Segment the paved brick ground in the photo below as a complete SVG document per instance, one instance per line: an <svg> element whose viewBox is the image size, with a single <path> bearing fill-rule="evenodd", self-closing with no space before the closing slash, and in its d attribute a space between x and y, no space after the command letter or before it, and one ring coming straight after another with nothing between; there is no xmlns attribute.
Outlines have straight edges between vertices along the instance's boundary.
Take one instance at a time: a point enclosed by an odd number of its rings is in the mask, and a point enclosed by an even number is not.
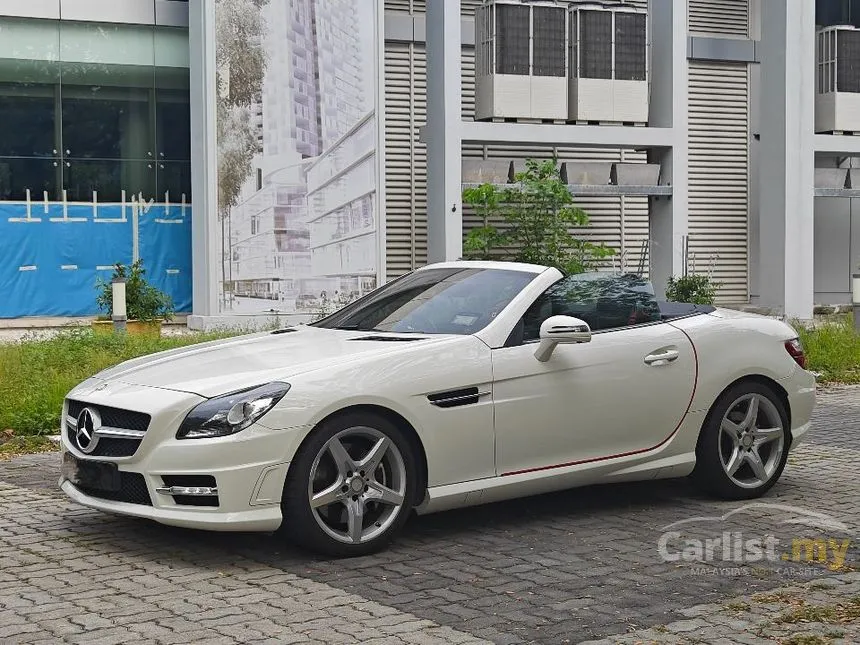
<svg viewBox="0 0 860 645"><path fill-rule="evenodd" d="M371 557L334 561L310 557L266 535L200 533L102 514L70 504L56 489L57 455L33 455L0 464L0 642L191 642L454 643L458 642L559 643L604 639L608 642L716 642L717 633L728 642L761 643L812 628L824 638L858 642L854 624L771 622L784 609L766 593L787 586L785 612L802 600L827 609L824 614L845 618L858 597L857 550L852 542L840 571L829 571L821 563L762 562L747 566L717 561L708 566L662 561L656 545L667 524L697 516L718 517L744 506L704 499L684 481L597 487L413 519L393 549ZM743 510L717 522L703 520L679 527L686 538L713 539L725 531L742 531L744 539L772 535L782 539L782 550L797 536L853 539L860 520L860 481L855 475L860 454L860 388L841 388L822 392L812 437L793 454L781 481L762 502L796 508L759 507ZM846 526L818 528L782 522L803 516L803 509L825 514Z"/></svg>

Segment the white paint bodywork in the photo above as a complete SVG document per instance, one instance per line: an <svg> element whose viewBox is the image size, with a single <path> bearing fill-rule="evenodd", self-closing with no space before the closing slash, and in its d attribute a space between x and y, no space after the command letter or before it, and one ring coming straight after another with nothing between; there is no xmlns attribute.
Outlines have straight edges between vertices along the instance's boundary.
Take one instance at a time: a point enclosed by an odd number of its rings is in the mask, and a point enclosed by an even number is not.
<svg viewBox="0 0 860 645"><path fill-rule="evenodd" d="M765 317L722 311L593 334L590 344L559 345L546 363L534 359L535 344L503 347L512 329L535 298L562 276L556 269L511 263L469 262L467 266L516 269L533 273L534 278L490 324L475 335L425 335L423 340L402 343L356 340L371 333L300 326L293 333L262 333L169 351L123 363L81 383L67 397L81 402L149 413L153 420L133 457L96 459L116 462L121 470L144 474L154 506L121 503L88 496L64 480L61 488L77 502L103 510L150 518L166 524L222 530L273 530L281 524L280 498L288 467L300 444L323 418L352 406L377 406L400 416L416 432L428 464L426 494L418 512L429 512L606 481L638 480L682 476L693 471L697 437L713 401L733 382L750 375L779 383L790 403L794 443L807 431L814 400L814 376L798 367L782 345L797 334L788 325ZM206 398L274 381L288 381L291 390L275 407L251 427L225 438L176 440L176 431L187 413ZM155 492L163 474L214 474L220 495L218 508L177 506L170 495ZM476 404L443 409L429 404L428 394L476 386L482 395ZM678 358L645 365L645 357L669 351ZM63 450L87 459L64 433ZM455 262L433 267L465 265Z"/></svg>

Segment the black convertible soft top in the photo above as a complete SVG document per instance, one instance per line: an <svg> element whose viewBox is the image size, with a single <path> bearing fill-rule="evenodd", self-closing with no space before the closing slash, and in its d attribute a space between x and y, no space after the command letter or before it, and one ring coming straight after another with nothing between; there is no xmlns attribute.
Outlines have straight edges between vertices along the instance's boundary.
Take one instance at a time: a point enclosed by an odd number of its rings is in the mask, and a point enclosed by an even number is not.
<svg viewBox="0 0 860 645"><path fill-rule="evenodd" d="M661 316L665 320L696 314L705 314L714 312L716 309L714 306L702 304L684 303L663 301L659 301L658 304Z"/></svg>

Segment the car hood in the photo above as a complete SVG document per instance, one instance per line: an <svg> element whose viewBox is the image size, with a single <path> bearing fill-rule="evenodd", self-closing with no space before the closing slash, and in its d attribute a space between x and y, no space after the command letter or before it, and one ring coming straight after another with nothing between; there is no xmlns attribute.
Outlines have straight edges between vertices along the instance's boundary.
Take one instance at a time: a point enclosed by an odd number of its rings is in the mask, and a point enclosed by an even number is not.
<svg viewBox="0 0 860 645"><path fill-rule="evenodd" d="M98 379L193 393L207 398L277 380L286 380L298 374L386 354L398 353L417 344L436 344L451 336L342 331L302 326L286 333L263 333L199 344L159 353L125 362L95 375Z"/></svg>

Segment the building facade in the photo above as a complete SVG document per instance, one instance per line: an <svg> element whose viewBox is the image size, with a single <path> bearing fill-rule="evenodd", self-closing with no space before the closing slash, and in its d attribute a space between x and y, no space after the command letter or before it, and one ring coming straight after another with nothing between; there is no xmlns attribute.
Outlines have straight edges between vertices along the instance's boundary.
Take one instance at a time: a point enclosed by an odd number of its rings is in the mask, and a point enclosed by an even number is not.
<svg viewBox="0 0 860 645"><path fill-rule="evenodd" d="M217 83L216 5L223 0L9 0L0 7L0 239L0 288L15 295L0 305L0 317L94 314L92 283L118 259L144 258L156 283L172 292L180 310L194 311L194 323L266 312L292 317L318 310L321 299L342 302L429 261L461 257L463 236L480 222L461 202L461 190L495 162L522 164L526 158L556 158L562 162L660 166L659 182L649 190L625 190L617 186L576 186L575 197L592 222L581 234L617 250L605 268L648 273L659 289L670 275L706 271L719 283L719 301L809 319L816 305L850 302L850 278L860 262L860 126L848 127L860 84L860 43L851 32L860 22L860 0L687 0L628 0L623 4L648 10L650 118L642 125L508 122L475 119L475 10L479 0L379 0L371 50L354 27L367 17L367 7L349 0L231 0L263 8L269 75L248 105L235 106L251 129L255 154L227 217L219 206ZM191 218L192 187L197 218Z"/></svg>
<svg viewBox="0 0 860 645"><path fill-rule="evenodd" d="M620 134L610 126L590 132L583 126L552 126L526 130L503 122L474 126L474 12L480 1L460 0L460 18L459 113L459 158L483 160L557 157L561 161L662 162L662 183L672 183L672 197L577 195L577 201L591 216L592 228L585 233L616 248L616 264L625 271L642 265L642 253L650 254L646 267L666 256L670 272L708 272L720 284L719 302L729 304L757 304L768 310L806 318L812 315L813 304L850 303L851 272L860 264L860 214L857 187L843 182L846 168L857 167L860 137L814 130L811 106L816 94L816 52L808 50L818 29L831 25L858 25L860 2L831 0L802 3L765 0L690 0L670 6L660 0L629 0L625 4L647 8L651 25L651 124L671 140L672 155L666 156L664 145L653 145L645 133ZM427 203L427 144L438 136L421 137L427 108L428 50L434 31L447 26L449 34L455 18L429 12L430 6L421 0L386 1L386 263L389 278L421 265L433 254L428 248L428 211L432 222L435 209ZM655 229L667 202L673 202L673 230L661 240ZM804 192L802 203L773 196L793 187ZM765 64L779 87L769 94L762 79ZM468 209L461 211L464 232L479 224ZM827 169L841 168L833 186L826 183ZM761 118L773 108L784 117L778 122ZM676 43L674 52L659 51L660 40ZM845 66L860 64L858 53L849 54ZM778 57L786 53L794 67L787 70ZM457 154L442 150L449 168ZM790 168L792 159L804 159L804 168ZM791 127L803 128L805 138L794 136ZM800 96L804 112L792 114ZM674 63L674 77L660 77ZM803 279L791 280L792 266ZM763 34L764 15L772 20ZM455 184L469 180L464 173Z"/></svg>
<svg viewBox="0 0 860 645"><path fill-rule="evenodd" d="M191 185L188 14L187 1L170 0L9 0L0 4L0 255L0 289L4 294L0 317L90 315L96 313L96 280L110 277L114 263L143 259L151 280L170 294L179 310L191 308Z"/></svg>

